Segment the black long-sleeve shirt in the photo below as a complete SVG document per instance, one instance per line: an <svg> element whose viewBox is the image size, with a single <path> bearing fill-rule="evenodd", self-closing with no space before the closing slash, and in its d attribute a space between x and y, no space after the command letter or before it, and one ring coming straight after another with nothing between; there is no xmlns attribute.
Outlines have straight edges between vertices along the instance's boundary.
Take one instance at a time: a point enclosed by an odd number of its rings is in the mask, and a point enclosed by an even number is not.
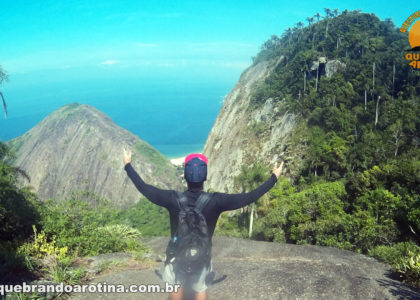
<svg viewBox="0 0 420 300"><path fill-rule="evenodd" d="M204 208L202 212L206 220L211 237L213 235L218 218L223 211L238 209L256 201L273 187L277 180L276 176L273 173L270 178L264 183L254 190L250 192L237 194L214 193L210 200ZM177 224L179 209L177 199L178 197L176 191L172 190L165 190L157 188L144 182L131 165L126 163L125 168L127 174L139 191L154 204L167 208L170 215L171 233L171 237L174 236ZM184 193L188 199L192 199L196 201L202 191L193 191L189 190Z"/></svg>

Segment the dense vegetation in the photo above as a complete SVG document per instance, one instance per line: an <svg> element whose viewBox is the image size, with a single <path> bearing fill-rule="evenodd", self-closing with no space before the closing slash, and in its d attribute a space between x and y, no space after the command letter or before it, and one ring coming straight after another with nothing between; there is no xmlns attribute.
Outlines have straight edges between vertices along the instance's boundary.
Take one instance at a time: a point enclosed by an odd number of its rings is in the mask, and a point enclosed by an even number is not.
<svg viewBox="0 0 420 300"><path fill-rule="evenodd" d="M148 250L140 241L141 234L138 227L150 234L160 234L169 228L167 222L158 222L165 225L154 226L152 221L143 228L145 209L150 213L149 218L155 217L158 221L165 217L158 208L152 208L145 206L145 200L141 201L129 210L119 209L105 199L86 191L73 193L70 198L62 200L56 199L43 202L37 199L36 195L26 188L20 188L17 183L19 176L27 176L23 171L7 163L10 159L10 151L4 144L0 142L0 284L20 282L38 278L74 284L84 280L85 273L83 269L73 267L73 263L78 257L120 251L131 251L135 257L141 259ZM20 299L21 294L15 296Z"/></svg>
<svg viewBox="0 0 420 300"><path fill-rule="evenodd" d="M140 257L148 249L140 242L141 232L132 225L144 211L140 211L135 207L131 210L123 210L117 208L106 200L87 192L76 192L66 200L51 200L43 202L37 199L36 195L26 190L17 187L15 170L3 162L0 166L1 173L0 180L0 275L0 283L17 282L32 278L41 277L61 282L74 283L83 278L84 273L82 269L75 269L71 267L73 261L80 256L87 256L119 251L129 251L134 253L136 257ZM165 226L149 229L153 233L157 230L164 230Z"/></svg>
<svg viewBox="0 0 420 300"><path fill-rule="evenodd" d="M400 33L390 20L380 21L376 16L355 11L333 16L331 10L326 9L327 17L314 23L314 18L308 18L309 25L304 28L301 22L294 28L284 32L281 38L274 36L263 45L260 53L254 59L255 64L267 60L278 64L274 71L254 92L249 110L261 106L269 97L298 116L299 121L295 129L289 150L290 156L303 155L303 161L291 181L281 180L270 194L271 199L268 206L259 205L253 238L273 241L332 246L369 254L390 263L409 282L420 287L420 83L420 73L412 69L404 59L405 50L409 48L407 36ZM325 62L334 60L346 65L330 76L326 77ZM247 224L238 227L226 222L222 226L233 232L246 232ZM306 151L298 150L303 144ZM290 159L288 165L296 165Z"/></svg>
<svg viewBox="0 0 420 300"><path fill-rule="evenodd" d="M38 200L36 195L30 192L25 188L21 189L17 187L17 170L3 161L0 165L0 265L0 283L13 282L24 280L34 277L46 277L50 279L71 282L75 281L75 275L80 281L83 277L83 271L70 269L73 260L80 256L87 256L119 251L128 251L136 253L136 257L140 257L148 249L138 240L142 236L148 236L169 234L169 223L167 211L143 199L128 209L122 209L118 208L107 200L87 191L75 192L69 198L64 200L54 199L43 201ZM4 144L0 144L3 153L9 153ZM66 277L56 277L61 271Z"/></svg>

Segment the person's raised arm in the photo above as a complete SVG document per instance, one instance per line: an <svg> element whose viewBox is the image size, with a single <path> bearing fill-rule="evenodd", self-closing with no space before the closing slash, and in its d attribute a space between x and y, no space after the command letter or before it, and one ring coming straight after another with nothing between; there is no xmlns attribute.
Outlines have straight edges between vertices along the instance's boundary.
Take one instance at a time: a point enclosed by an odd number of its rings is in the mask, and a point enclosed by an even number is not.
<svg viewBox="0 0 420 300"><path fill-rule="evenodd" d="M169 207L171 204L169 200L173 191L159 189L149 184L145 183L139 175L134 169L131 164L131 158L132 154L131 151L124 148L123 151L123 156L124 168L128 176L134 184L139 191L148 199L153 203L160 206Z"/></svg>
<svg viewBox="0 0 420 300"><path fill-rule="evenodd" d="M218 201L218 205L221 211L232 210L240 208L256 201L273 187L277 180L282 174L283 170L284 163L282 161L278 168L276 163L273 169L271 177L265 182L261 185L252 191L247 193L235 194L219 194Z"/></svg>

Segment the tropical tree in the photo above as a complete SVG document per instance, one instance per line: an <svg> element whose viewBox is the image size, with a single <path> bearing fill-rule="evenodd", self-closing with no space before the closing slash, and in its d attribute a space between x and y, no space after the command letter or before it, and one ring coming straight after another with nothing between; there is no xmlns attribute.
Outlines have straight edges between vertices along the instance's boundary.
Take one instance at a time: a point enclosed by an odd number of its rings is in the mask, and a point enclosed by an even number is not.
<svg viewBox="0 0 420 300"><path fill-rule="evenodd" d="M290 43L292 36L293 31L290 27L284 32L284 36L287 40L289 45L290 45Z"/></svg>
<svg viewBox="0 0 420 300"><path fill-rule="evenodd" d="M314 20L314 17L307 17L306 20L308 22L309 26L311 26Z"/></svg>
<svg viewBox="0 0 420 300"><path fill-rule="evenodd" d="M325 8L324 10L326 14L326 18L328 18L332 17L332 10L329 8Z"/></svg>
<svg viewBox="0 0 420 300"><path fill-rule="evenodd" d="M234 178L234 184L236 188L241 190L241 192L248 192L256 188L265 181L266 181L268 177L268 173L266 169L262 164L257 163L252 166L243 165L241 169L241 173ZM251 237L253 228L253 223L255 207L255 203L251 203L251 211L249 215L250 219L249 226L249 237Z"/></svg>
<svg viewBox="0 0 420 300"><path fill-rule="evenodd" d="M302 29L304 27L304 23L300 21L297 23L295 24L297 25L295 25L298 30L297 33L298 38L298 42L300 41L300 37L302 32L300 29Z"/></svg>
<svg viewBox="0 0 420 300"><path fill-rule="evenodd" d="M304 27L304 23L300 21L297 23L296 22L296 26L299 30L300 29Z"/></svg>

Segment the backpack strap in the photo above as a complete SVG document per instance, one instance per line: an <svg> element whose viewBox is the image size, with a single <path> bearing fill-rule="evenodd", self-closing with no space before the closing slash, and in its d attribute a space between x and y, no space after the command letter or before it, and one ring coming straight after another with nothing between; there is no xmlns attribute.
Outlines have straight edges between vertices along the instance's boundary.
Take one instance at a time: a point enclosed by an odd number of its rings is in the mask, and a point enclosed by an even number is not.
<svg viewBox="0 0 420 300"><path fill-rule="evenodd" d="M196 201L195 206L198 211L202 212L205 207L208 203L211 198L212 198L212 194L206 193L204 192L200 194L200 195Z"/></svg>
<svg viewBox="0 0 420 300"><path fill-rule="evenodd" d="M183 207L187 207L188 203L188 200L186 196L183 192L176 191L177 195L177 198L176 198L180 211Z"/></svg>
<svg viewBox="0 0 420 300"><path fill-rule="evenodd" d="M201 212L205 207L212 196L213 195L208 193L202 192L196 201L195 204L196 209L197 209ZM184 193L182 192L176 191L178 198L177 196L177 201L180 209L181 209L188 206L188 199Z"/></svg>

